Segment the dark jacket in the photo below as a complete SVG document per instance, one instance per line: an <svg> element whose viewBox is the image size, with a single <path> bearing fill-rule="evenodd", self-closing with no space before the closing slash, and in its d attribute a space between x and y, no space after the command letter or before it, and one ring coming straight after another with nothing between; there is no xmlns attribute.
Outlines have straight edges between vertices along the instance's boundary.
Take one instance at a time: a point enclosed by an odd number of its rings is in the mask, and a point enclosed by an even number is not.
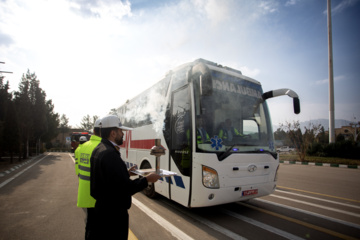
<svg viewBox="0 0 360 240"><path fill-rule="evenodd" d="M147 187L148 185L146 178L131 180L127 168L118 151L110 141L106 139L102 139L101 143L94 149L90 159L91 165L90 183L91 187L90 192L91 196L100 202L112 208L129 209L131 205L131 196Z"/></svg>

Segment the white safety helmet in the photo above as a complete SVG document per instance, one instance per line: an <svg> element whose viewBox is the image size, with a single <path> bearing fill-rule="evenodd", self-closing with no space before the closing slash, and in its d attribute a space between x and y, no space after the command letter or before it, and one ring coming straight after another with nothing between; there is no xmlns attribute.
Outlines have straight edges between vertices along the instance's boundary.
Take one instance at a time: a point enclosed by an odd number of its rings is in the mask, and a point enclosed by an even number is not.
<svg viewBox="0 0 360 240"><path fill-rule="evenodd" d="M100 128L101 120L101 118L100 118L96 120L94 126L94 128Z"/></svg>
<svg viewBox="0 0 360 240"><path fill-rule="evenodd" d="M86 142L87 140L86 136L81 136L79 139L80 142Z"/></svg>
<svg viewBox="0 0 360 240"><path fill-rule="evenodd" d="M123 126L119 118L115 115L109 115L103 118L102 119L100 125L101 128L110 128L115 127L119 128L123 130L134 130L131 128Z"/></svg>

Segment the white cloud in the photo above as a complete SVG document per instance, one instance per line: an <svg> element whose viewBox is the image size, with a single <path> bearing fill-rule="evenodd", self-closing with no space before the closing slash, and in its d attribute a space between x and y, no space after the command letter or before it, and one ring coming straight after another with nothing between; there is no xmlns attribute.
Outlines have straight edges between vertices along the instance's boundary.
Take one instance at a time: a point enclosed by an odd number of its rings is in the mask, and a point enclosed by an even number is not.
<svg viewBox="0 0 360 240"><path fill-rule="evenodd" d="M124 1L126 2L113 0L102 1L98 0L86 1L78 0L74 0L68 3L71 10L80 15L84 17L108 18L121 19L125 16L132 16L131 9L129 1Z"/></svg>
<svg viewBox="0 0 360 240"><path fill-rule="evenodd" d="M259 7L262 11L264 14L277 12L278 10L278 2L272 1L262 1L259 6Z"/></svg>
<svg viewBox="0 0 360 240"><path fill-rule="evenodd" d="M328 84L329 83L329 79L322 79L324 80L319 80L315 82L315 86L316 85ZM346 77L342 75L340 76L336 76L334 77L334 81L345 81L346 79Z"/></svg>
<svg viewBox="0 0 360 240"><path fill-rule="evenodd" d="M354 0L345 0L341 1L338 5L333 8L332 7L332 12L335 14L339 13L345 10L346 8L351 7L359 2L360 1Z"/></svg>
<svg viewBox="0 0 360 240"><path fill-rule="evenodd" d="M250 69L250 68L246 66L243 66L239 68L241 71L243 75L253 78L257 78L255 77L258 76L260 72L260 70L256 68L254 69Z"/></svg>
<svg viewBox="0 0 360 240"><path fill-rule="evenodd" d="M359 1L357 0L342 0L337 6L331 5L331 9L332 15L333 16L342 12L348 8L354 6L354 5L359 3ZM323 13L325 15L327 15L327 8L326 8Z"/></svg>
<svg viewBox="0 0 360 240"><path fill-rule="evenodd" d="M166 72L179 65L199 58L203 58L223 64L231 60L235 69L241 69L248 77L254 77L260 73L256 67L250 68L239 62L234 46L247 46L249 41L247 33L252 21L240 21L260 9L256 4L239 4L236 0L224 1L186 0L154 9L140 9L140 12L132 12L128 2L112 1L105 3L98 1L61 1L51 2L44 0L36 0L24 3L20 0L16 2L0 2L0 29L14 41L10 46L0 46L0 56L6 56L7 67L13 72L11 87L15 91L22 74L29 68L31 72L35 72L40 80L40 86L46 91L48 98L53 100L56 112L68 114L71 125L78 124L85 115L104 115L112 108L117 107L158 81ZM96 97L87 99L87 105L77 109L71 108L83 95L96 96L101 93L107 93L99 103ZM228 32L229 26L233 26L233 32ZM246 47L243 54L248 51Z"/></svg>
<svg viewBox="0 0 360 240"><path fill-rule="evenodd" d="M211 22L213 25L217 25L229 19L231 9L229 8L232 4L233 6L233 1L226 1L206 0L194 0L194 4L199 10L204 9L207 17Z"/></svg>
<svg viewBox="0 0 360 240"><path fill-rule="evenodd" d="M6 62L6 70L14 72L9 78L12 90L16 90L19 81L28 68L38 76L41 86L46 92L48 98L53 100L55 111L69 116L71 125L79 124L83 115L106 115L111 108L116 108L149 87L157 81L168 71L179 65L199 58L203 58L242 71L244 75L254 78L263 78L263 89L269 89L294 86L294 81L283 80L292 68L288 53L283 61L285 33L279 31L273 32L271 20L278 20L276 12L280 11L284 4L279 0L263 1L233 0L221 1L192 0L168 1L153 8L143 7L140 3L132 10L129 1L67 0L52 1L40 0L28 0L0 1L0 34L8 38L7 44L0 44L0 60ZM86 105L77 106L83 96L87 96ZM285 104L292 106L289 99ZM319 79L312 75L307 78ZM288 5L296 2L288 0ZM286 116L280 111L279 116ZM325 84L320 81L315 84Z"/></svg>
<svg viewBox="0 0 360 240"><path fill-rule="evenodd" d="M256 21L263 18L268 15L272 14L279 11L279 2L275 0L268 0L264 1L249 1L245 2L248 4L240 4L240 9L242 9L241 13L239 14L246 16L246 18L247 22L252 21Z"/></svg>
<svg viewBox="0 0 360 240"><path fill-rule="evenodd" d="M90 11L94 13L99 15L102 18L110 18L121 19L125 16L132 16L129 2L124 3L120 1L108 3L108 2L101 1L98 5L90 8Z"/></svg>
<svg viewBox="0 0 360 240"><path fill-rule="evenodd" d="M290 6L294 5L299 1L297 0L288 0L285 4L285 6Z"/></svg>

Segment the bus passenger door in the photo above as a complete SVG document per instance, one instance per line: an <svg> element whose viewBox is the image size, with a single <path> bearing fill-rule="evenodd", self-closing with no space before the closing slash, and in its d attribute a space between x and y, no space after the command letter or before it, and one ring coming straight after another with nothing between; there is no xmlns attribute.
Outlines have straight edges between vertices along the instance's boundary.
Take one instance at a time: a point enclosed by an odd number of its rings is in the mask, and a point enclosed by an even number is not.
<svg viewBox="0 0 360 240"><path fill-rule="evenodd" d="M177 176L171 177L171 181L169 182L170 194L171 199L187 207L189 203L191 181L190 180L192 164L191 137L192 132L191 129L191 105L188 85L172 93L171 110L171 131L170 162L170 170L177 173Z"/></svg>

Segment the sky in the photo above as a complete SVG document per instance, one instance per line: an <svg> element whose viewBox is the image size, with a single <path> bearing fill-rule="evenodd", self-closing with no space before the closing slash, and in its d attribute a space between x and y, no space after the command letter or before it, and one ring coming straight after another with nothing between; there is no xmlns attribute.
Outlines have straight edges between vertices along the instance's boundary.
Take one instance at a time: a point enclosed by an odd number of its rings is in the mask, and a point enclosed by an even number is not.
<svg viewBox="0 0 360 240"><path fill-rule="evenodd" d="M0 0L0 63L0 71L9 71L13 74L3 74L10 85L10 91L17 91L22 75L29 71L36 74L42 88L55 107L54 111L67 117L71 126L77 127L85 115L102 117L156 83L170 70L182 64L201 58L226 66L241 70L243 74L261 82L264 92L281 88L290 88L300 96L301 114L293 114L292 98L285 96L268 100L273 125L286 122L312 120L321 118L329 119L329 89L327 1L323 0L161 0L154 1L140 0L56 0ZM335 119L360 120L360 0L331 0L332 27Z"/></svg>

